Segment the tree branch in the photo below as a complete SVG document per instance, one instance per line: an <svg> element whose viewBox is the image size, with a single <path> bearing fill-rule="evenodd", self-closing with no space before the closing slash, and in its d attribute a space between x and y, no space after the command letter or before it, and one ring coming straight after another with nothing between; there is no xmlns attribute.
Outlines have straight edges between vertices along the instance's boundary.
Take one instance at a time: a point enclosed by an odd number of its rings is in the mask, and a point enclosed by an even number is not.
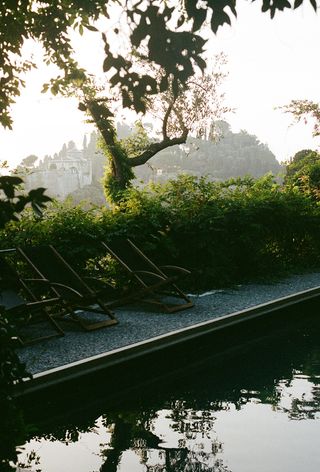
<svg viewBox="0 0 320 472"><path fill-rule="evenodd" d="M152 143L143 153L138 156L129 159L129 166L134 167L144 164L149 160L156 154L162 150L174 145L183 144L186 142L188 134L188 130L184 128L182 135L178 137L170 139L171 138L167 138L157 143Z"/></svg>
<svg viewBox="0 0 320 472"><path fill-rule="evenodd" d="M163 139L164 140L168 139L167 128L168 120L171 112L174 106L175 100L174 98L173 101L170 103L166 112L163 119L162 129Z"/></svg>

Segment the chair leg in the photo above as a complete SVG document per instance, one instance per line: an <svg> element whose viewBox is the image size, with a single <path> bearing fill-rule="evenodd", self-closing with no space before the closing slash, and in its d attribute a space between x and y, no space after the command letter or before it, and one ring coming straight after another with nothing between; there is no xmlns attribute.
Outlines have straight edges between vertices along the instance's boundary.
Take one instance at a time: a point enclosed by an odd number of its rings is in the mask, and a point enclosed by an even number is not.
<svg viewBox="0 0 320 472"><path fill-rule="evenodd" d="M86 331L91 331L93 330L111 326L118 324L118 321L115 317L114 313L106 307L104 303L96 299L97 304L100 305L101 309L99 309L92 307L78 305L76 306L71 306L69 303L65 302L65 307L67 312L63 316L69 315L70 319L69 320L78 324ZM96 313L103 314L110 318L105 320L95 322L91 322L84 319L80 316L73 310L79 310Z"/></svg>
<svg viewBox="0 0 320 472"><path fill-rule="evenodd" d="M106 327L113 326L117 324L118 324L118 320L114 319L105 320L98 322L93 323L89 322L87 324L84 320L80 320L79 318L79 323L82 328L86 331L92 331L98 329L100 329Z"/></svg>
<svg viewBox="0 0 320 472"><path fill-rule="evenodd" d="M179 311L186 310L184 309L192 308L194 305L195 304L191 301L188 303L177 305L167 305L165 304L163 305L165 309L168 313L173 313Z"/></svg>
<svg viewBox="0 0 320 472"><path fill-rule="evenodd" d="M23 337L19 336L18 335L18 340L21 345L24 346L51 339L57 337L59 337L64 336L64 332L58 323L54 320L53 315L50 315L44 308L42 312L42 314L45 316L41 319L37 320L37 322L41 322L46 321L55 329L56 333L40 336L30 339L23 339ZM32 320L32 316L30 319Z"/></svg>
<svg viewBox="0 0 320 472"><path fill-rule="evenodd" d="M143 286L143 288L134 295L132 296L131 301L141 301L162 307L164 311L168 313L172 313L190 308L194 306L193 301L188 297L170 280L167 279L151 286ZM170 289L170 286L174 291L172 294L173 297L184 300L185 303L169 304L164 301L161 296L161 289L166 287Z"/></svg>
<svg viewBox="0 0 320 472"><path fill-rule="evenodd" d="M116 319L114 314L105 304L102 300L98 299L96 300L97 304L101 307L101 310L93 309L90 308L90 311L106 314L109 318L109 319L97 322L91 323L82 322L81 325L85 330L90 331L106 327L113 326L117 324L118 324L118 320Z"/></svg>

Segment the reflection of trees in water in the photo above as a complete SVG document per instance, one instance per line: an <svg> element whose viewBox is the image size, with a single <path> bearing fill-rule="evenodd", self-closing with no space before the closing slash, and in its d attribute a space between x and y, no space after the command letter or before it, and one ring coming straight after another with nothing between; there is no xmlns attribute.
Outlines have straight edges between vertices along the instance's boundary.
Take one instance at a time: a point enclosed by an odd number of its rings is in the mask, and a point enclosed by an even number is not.
<svg viewBox="0 0 320 472"><path fill-rule="evenodd" d="M268 404L278 411L286 413L290 419L313 419L319 417L320 405L320 354L317 331L313 329L312 334L303 337L299 333L291 339L284 338L273 345L269 340L257 350L246 351L244 355L218 366L210 363L204 366L203 372L190 372L185 380L178 379L175 385L157 386L157 390L143 391L143 399L138 396L123 401L121 409L116 410L105 407L106 400L99 408L106 413L100 419L100 427L111 433L111 441L101 446L101 452L104 462L99 472L115 472L119 470L124 456L129 453L138 456L142 469L151 472L230 472L220 459L224 447L216 436L215 429L215 412L233 410L239 410L249 402ZM40 441L42 437L50 441L77 442L82 432L95 432L97 413L89 413L92 417L85 418L82 410L77 419L54 427L48 425L39 430L36 437ZM156 425L162 411L166 409L166 418L177 439L173 447L165 443L157 431ZM297 375L304 378L307 383L306 395L302 395L294 391L294 382ZM286 402L282 401L286 395Z"/></svg>
<svg viewBox="0 0 320 472"><path fill-rule="evenodd" d="M311 388L309 393L304 392L300 397L295 397L293 394L290 399L290 405L287 407L279 405L278 404L277 409L286 413L291 420L309 420L320 419L320 378L315 379L314 377L312 382L311 378L303 376L305 380Z"/></svg>
<svg viewBox="0 0 320 472"><path fill-rule="evenodd" d="M276 387L278 394L279 400L276 405L277 409L287 414L290 419L295 420L312 420L320 418L320 349L317 347L309 352L303 365L299 370L294 370L291 379L279 381ZM302 395L296 395L294 390L296 381L303 381L310 390L310 392L303 392ZM282 397L281 393L284 389L285 386L289 392L289 405L285 406L281 405Z"/></svg>
<svg viewBox="0 0 320 472"><path fill-rule="evenodd" d="M95 432L99 433L98 429L96 425L96 421L92 422L92 419L76 423L71 422L58 425L50 431L43 430L36 433L38 434L29 433L29 439L39 442L39 447L42 441L60 442L66 444L75 443L80 440L82 433ZM41 454L32 448L27 453L24 458L20 456L17 465L19 470L34 471L41 472L40 464L41 460ZM31 431L38 428L34 425L31 425ZM23 451L24 447L19 450Z"/></svg>
<svg viewBox="0 0 320 472"><path fill-rule="evenodd" d="M17 471L21 470L31 471L36 470L37 472L41 472L41 469L39 468L40 460L40 455L35 452L37 451L31 450L26 456L25 460L22 462L23 461L18 461L17 466Z"/></svg>
<svg viewBox="0 0 320 472"><path fill-rule="evenodd" d="M183 400L178 400L171 403L171 412L169 417L172 423L171 424L172 429L177 432L184 435L186 439L193 439L197 436L208 437L213 428L213 425L215 418L213 414L215 410L211 404L209 410L189 409L187 402Z"/></svg>
<svg viewBox="0 0 320 472"><path fill-rule="evenodd" d="M311 400L299 399L294 399L292 402L291 409L287 412L290 419L302 420L303 419L315 419L317 416L319 419L320 403L320 396L318 390L317 394L317 398Z"/></svg>
<svg viewBox="0 0 320 472"><path fill-rule="evenodd" d="M39 441L43 440L54 441L59 441L66 444L73 443L78 441L82 433L95 432L96 428L95 424L92 424L92 420L89 422L85 423L61 425L52 432L47 432L43 434L34 436L33 439Z"/></svg>
<svg viewBox="0 0 320 472"><path fill-rule="evenodd" d="M141 462L146 468L145 470L149 472L226 472L231 472L229 468L224 465L221 459L217 459L213 454L203 452L197 454L192 451L185 449L175 449L172 448L168 449L164 449L157 451L159 455L155 458L153 453L152 464L149 464L149 457L148 452L144 454L146 459Z"/></svg>
<svg viewBox="0 0 320 472"><path fill-rule="evenodd" d="M152 433L152 421L157 415L156 411L152 409L148 410L141 409L141 410L122 411L117 413L113 412L103 416L102 421L105 428L112 432L111 440L102 451L102 455L106 458L104 463L101 468L101 472L116 472L117 468L122 456L123 452L131 448L132 444L138 449L145 450L151 448L156 448L161 440L156 435Z"/></svg>
<svg viewBox="0 0 320 472"><path fill-rule="evenodd" d="M211 438L214 431L214 417L211 411L197 411L186 408L186 402L181 402L174 402L173 409L169 409L170 428L183 437L178 440L178 447L170 447L162 443L161 438L154 433L155 428L154 423L158 414L146 418L146 411L138 412L134 415L127 416L120 414L112 419L113 423L111 428L107 424L107 417L105 424L112 432L112 440L102 452L106 462L101 466L100 472L116 472L120 466L124 453L129 452L137 455L145 470L149 472L230 472L217 455L222 452L222 445L217 438ZM148 423L148 430L144 427ZM203 443L205 438L208 444ZM210 441L210 450L207 449Z"/></svg>

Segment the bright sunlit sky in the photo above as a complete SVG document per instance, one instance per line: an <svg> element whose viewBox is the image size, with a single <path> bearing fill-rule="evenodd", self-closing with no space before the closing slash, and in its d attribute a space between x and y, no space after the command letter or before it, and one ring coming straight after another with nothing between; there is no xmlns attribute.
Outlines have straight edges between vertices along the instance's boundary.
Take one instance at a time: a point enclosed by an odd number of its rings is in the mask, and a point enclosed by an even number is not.
<svg viewBox="0 0 320 472"><path fill-rule="evenodd" d="M307 99L320 102L320 64L318 53L320 42L320 14L315 14L308 1L296 11L279 12L273 20L269 20L269 14L261 14L259 2L252 4L243 0L237 0L238 18L233 20L231 27L225 26L208 42L208 57L222 51L227 55L229 76L225 83L226 104L235 109L234 113L226 118L234 131L244 129L257 136L260 141L267 144L279 161L286 160L300 149L320 147L320 139L312 139L312 123L293 125L293 118L274 108L288 103L292 99ZM26 87L12 109L14 124L13 131L0 129L0 161L7 160L12 167L18 164L22 159L30 154L35 154L41 158L59 151L64 143L73 140L81 148L83 136L93 130L92 125L85 124L84 114L77 109L77 100L53 97L48 94L40 94L42 85L50 76L53 70L41 64L41 49L30 44L25 48L33 52L35 60L40 60L38 69L29 73L26 82ZM96 33L88 32L84 37L75 39L75 45L79 53L77 57L82 65L97 73L102 70L103 52L102 44L97 44Z"/></svg>

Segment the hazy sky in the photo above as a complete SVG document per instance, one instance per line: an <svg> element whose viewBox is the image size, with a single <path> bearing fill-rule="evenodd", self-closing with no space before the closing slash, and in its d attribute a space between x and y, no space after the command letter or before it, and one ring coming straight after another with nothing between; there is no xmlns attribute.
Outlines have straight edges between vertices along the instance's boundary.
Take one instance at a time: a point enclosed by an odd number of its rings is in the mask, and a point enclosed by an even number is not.
<svg viewBox="0 0 320 472"><path fill-rule="evenodd" d="M226 26L208 44L208 56L221 51L227 55L229 76L224 87L227 104L236 109L234 114L228 117L234 131L245 129L267 144L279 160L287 159L300 149L307 148L315 148L320 144L319 140L312 139L312 126L298 125L291 126L292 118L273 108L287 103L292 99L308 99L320 102L320 62L318 56L320 41L320 15L315 14L308 2L296 11L277 14L275 19L270 20L268 14L261 14L259 4L238 0L238 19L233 20L232 27ZM84 114L77 110L77 100L52 97L48 94L44 95L40 93L43 84L53 71L40 65L37 71L32 71L27 77L27 87L22 93L13 109L14 126L13 131L0 130L0 160L8 160L13 167L29 154L35 154L41 158L46 154L52 154L60 150L64 142L74 140L80 148L83 136L92 129L84 120ZM103 52L102 45L97 46L94 33L89 33L75 42L79 53L79 60L86 67L97 70L102 68ZM41 56L40 49L34 48L35 59Z"/></svg>

